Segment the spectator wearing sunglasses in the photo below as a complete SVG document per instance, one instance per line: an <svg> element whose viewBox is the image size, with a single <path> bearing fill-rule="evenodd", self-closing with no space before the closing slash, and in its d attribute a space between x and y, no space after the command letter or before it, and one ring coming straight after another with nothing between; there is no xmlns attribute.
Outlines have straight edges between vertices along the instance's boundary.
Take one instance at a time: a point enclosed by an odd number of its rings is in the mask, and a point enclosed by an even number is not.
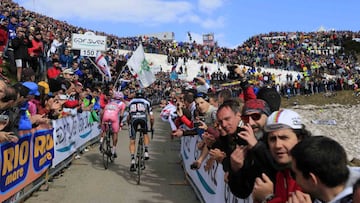
<svg viewBox="0 0 360 203"><path fill-rule="evenodd" d="M227 153L229 160L227 177L225 177L233 194L240 198L247 198L251 193L253 189L255 179L263 173L267 174L270 178L270 179L274 181L276 172L275 165L263 138L264 133L263 129L266 123L267 118L271 114L271 110L265 101L258 99L252 99L245 102L243 109L238 112L236 119L233 119L232 128L225 126L226 122L220 122L220 120L225 120L226 116L222 119L220 114L231 115L231 112L222 112L221 107L219 107L218 114L218 118L222 128L229 134L231 134L240 141L231 153ZM227 103L225 101L223 105Z"/></svg>
<svg viewBox="0 0 360 203"><path fill-rule="evenodd" d="M310 198L304 192L309 194L316 200L313 202L349 203L359 203L359 190L356 189L359 185L360 172L358 168L347 167L348 160L346 152L342 146L336 141L328 137L322 136L315 136L298 143L290 152L292 159L291 167L294 180L302 187L303 192L297 191L290 197L289 202L312 202Z"/></svg>
<svg viewBox="0 0 360 203"><path fill-rule="evenodd" d="M264 138L268 146L271 155L277 166L276 178L274 182L267 174L263 173L258 177L256 178L253 190L253 196L254 202L285 203L294 192L303 190L292 177L291 166L292 156L291 158L290 152L296 144L309 138L311 134L302 123L300 115L292 110L284 109L275 112L270 115L267 120L266 125L264 128L265 132ZM311 154L307 154L306 159L314 155Z"/></svg>

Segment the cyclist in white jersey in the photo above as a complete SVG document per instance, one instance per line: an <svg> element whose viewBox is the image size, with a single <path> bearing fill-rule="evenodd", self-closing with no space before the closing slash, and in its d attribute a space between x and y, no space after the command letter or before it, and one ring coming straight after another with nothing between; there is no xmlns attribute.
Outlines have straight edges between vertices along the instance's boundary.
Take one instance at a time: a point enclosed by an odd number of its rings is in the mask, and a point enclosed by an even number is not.
<svg viewBox="0 0 360 203"><path fill-rule="evenodd" d="M153 130L154 118L151 105L149 101L145 99L143 93L139 91L135 96L128 104L128 111L129 113L128 120L130 135L130 142L129 149L131 157L131 162L130 171L136 171L135 164L135 146L136 134L136 130L139 126L144 129L144 142L145 150L144 157L147 161L149 158L148 146L150 141L148 134L148 118L150 118L151 131Z"/></svg>

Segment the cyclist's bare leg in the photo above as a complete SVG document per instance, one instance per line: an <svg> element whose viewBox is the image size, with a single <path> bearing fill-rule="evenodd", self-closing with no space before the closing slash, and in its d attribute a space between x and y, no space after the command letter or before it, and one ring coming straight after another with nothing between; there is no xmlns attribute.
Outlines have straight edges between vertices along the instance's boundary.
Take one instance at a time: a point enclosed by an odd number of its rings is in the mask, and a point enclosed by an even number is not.
<svg viewBox="0 0 360 203"><path fill-rule="evenodd" d="M148 146L150 141L149 136L148 134L144 134L144 145L147 146Z"/></svg>
<svg viewBox="0 0 360 203"><path fill-rule="evenodd" d="M118 133L115 133L114 131L113 135L112 139L113 138L112 155L113 153L113 155L116 154L116 149L118 138Z"/></svg>
<svg viewBox="0 0 360 203"><path fill-rule="evenodd" d="M135 153L135 140L131 139L130 138L129 150L131 155L134 155Z"/></svg>
<svg viewBox="0 0 360 203"><path fill-rule="evenodd" d="M145 160L148 160L149 158L148 148L149 144L150 141L149 136L148 134L144 134L144 139L145 153Z"/></svg>

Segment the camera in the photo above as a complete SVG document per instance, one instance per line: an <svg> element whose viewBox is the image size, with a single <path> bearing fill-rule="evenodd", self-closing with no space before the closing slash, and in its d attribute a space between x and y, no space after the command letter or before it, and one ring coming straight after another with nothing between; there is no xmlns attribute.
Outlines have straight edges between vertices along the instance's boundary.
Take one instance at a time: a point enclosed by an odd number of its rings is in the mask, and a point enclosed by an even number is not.
<svg viewBox="0 0 360 203"><path fill-rule="evenodd" d="M194 128L198 128L201 124L200 122L194 122L193 126L194 124Z"/></svg>
<svg viewBox="0 0 360 203"><path fill-rule="evenodd" d="M202 125L201 122L197 121L194 121L194 128L197 128ZM200 121L205 122L205 118L202 116L198 116Z"/></svg>
<svg viewBox="0 0 360 203"><path fill-rule="evenodd" d="M238 67L235 65L227 65L227 69L229 72L228 77L230 80L234 80L239 78L239 76L236 72L235 74L235 69Z"/></svg>
<svg viewBox="0 0 360 203"><path fill-rule="evenodd" d="M233 138L234 142L238 145L248 145L247 141L238 136L238 133L242 132L240 131L245 131L245 129L241 127L237 127L237 130Z"/></svg>
<svg viewBox="0 0 360 203"><path fill-rule="evenodd" d="M191 169L194 170L198 169L198 167L197 163L192 163L190 166Z"/></svg>
<svg viewBox="0 0 360 203"><path fill-rule="evenodd" d="M238 67L235 65L227 65L227 70L232 73L236 71L234 70Z"/></svg>

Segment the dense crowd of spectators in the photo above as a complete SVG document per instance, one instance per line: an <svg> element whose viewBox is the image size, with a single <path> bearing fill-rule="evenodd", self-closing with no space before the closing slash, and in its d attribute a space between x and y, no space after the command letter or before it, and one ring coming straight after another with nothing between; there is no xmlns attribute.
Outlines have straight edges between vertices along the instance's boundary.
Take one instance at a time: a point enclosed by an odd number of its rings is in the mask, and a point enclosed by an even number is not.
<svg viewBox="0 0 360 203"><path fill-rule="evenodd" d="M69 115L86 110L98 112L101 100L104 96L104 82L102 76L92 63L94 59L81 56L79 50L71 50L71 33L77 33L81 34L90 31L98 35L107 35L107 51L103 53L112 73L112 81L118 81L126 97L137 86L134 79L128 71L124 70L124 66L139 43L143 44L145 52L163 54L167 55L169 64L176 65L179 60L183 60L185 67L181 66L179 72L184 73L197 67L187 67L186 62L190 59L199 61L200 70L198 76L204 77L208 82L214 84L223 83L236 78L225 74L219 70L211 73L201 62L217 63L221 65L234 64L243 64L251 67L243 70L255 88L267 85L273 85L284 95L311 94L328 91L350 89L359 82L358 78L359 68L353 55L344 54L342 44L345 39L360 36L360 32L342 31L318 32L306 33L302 32L286 33L281 32L264 34L253 36L240 46L234 49L219 47L211 47L196 43L163 41L156 38L143 36L124 38L71 25L66 22L58 20L27 10L10 0L2 0L0 7L0 76L4 82L4 95L0 102L16 101L1 105L1 112L5 115L13 116L12 122L16 122L17 112L20 108L26 109L29 104L32 111L30 115L31 127L39 123ZM148 88L147 94L155 103L159 103L161 98L169 95L172 89L179 88L181 83L170 80L172 73L161 71L156 75L157 81ZM274 82L277 76L268 72L258 72L258 67L300 71L304 75L288 76L287 84L278 84ZM333 79L323 78L323 72L339 76ZM123 55L117 53L118 48L130 51ZM10 72L5 76L3 70L4 66ZM6 129L12 132L19 126L13 125L12 129ZM15 80L11 81L10 75L15 75ZM95 113L93 120L98 119ZM105 85L114 85L110 83Z"/></svg>

